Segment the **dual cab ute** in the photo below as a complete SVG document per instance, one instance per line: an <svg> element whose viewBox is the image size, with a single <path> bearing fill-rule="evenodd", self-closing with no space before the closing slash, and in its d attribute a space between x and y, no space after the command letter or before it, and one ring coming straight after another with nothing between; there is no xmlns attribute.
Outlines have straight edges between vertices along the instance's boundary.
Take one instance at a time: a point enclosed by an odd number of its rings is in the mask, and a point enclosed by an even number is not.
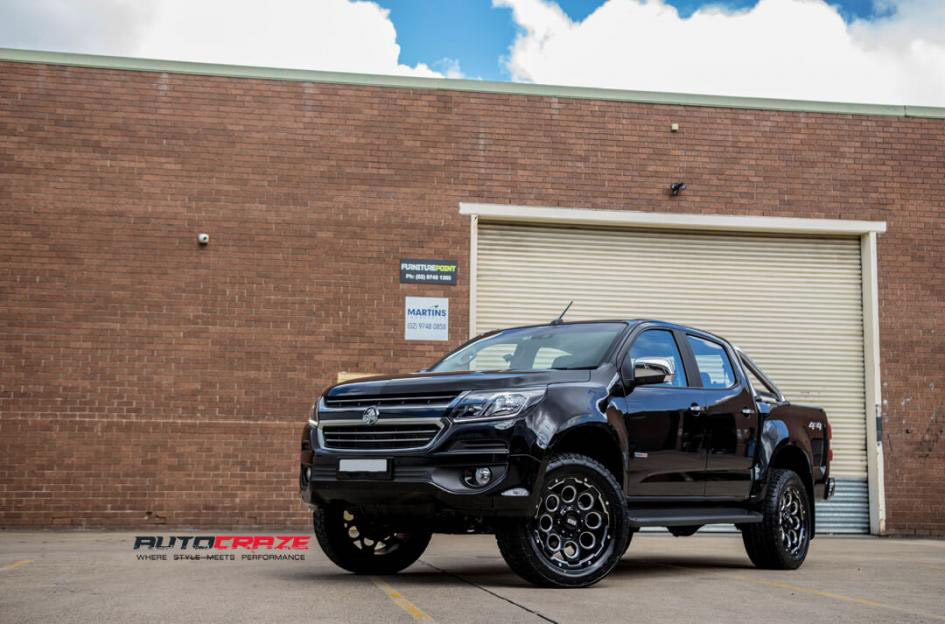
<svg viewBox="0 0 945 624"><path fill-rule="evenodd" d="M483 335L458 348L426 371L400 376L359 379L331 387L318 399L302 437L300 485L302 498L313 510L316 536L328 557L343 568L358 573L386 574L400 571L420 558L433 533L495 533L501 554L516 573L536 585L557 587L586 587L607 575L626 551L634 533L642 527L666 527L676 536L688 536L705 524L730 523L740 529L749 558L762 568L794 569L803 563L815 531L814 501L832 495L830 429L823 410L791 404L745 353L711 333L663 322L638 320L563 323L508 329Z"/></svg>

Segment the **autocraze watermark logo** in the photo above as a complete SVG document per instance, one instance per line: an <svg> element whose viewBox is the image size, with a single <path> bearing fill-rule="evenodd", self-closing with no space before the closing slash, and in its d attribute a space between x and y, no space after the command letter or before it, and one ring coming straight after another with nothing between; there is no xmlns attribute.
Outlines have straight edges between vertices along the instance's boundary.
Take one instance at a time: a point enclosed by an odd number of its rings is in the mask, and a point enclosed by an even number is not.
<svg viewBox="0 0 945 624"><path fill-rule="evenodd" d="M160 535L156 536L135 536L133 550L139 560L206 560L210 561L243 560L253 561L264 560L305 560L305 553L297 551L307 551L310 537L295 535L215 535L191 536Z"/></svg>

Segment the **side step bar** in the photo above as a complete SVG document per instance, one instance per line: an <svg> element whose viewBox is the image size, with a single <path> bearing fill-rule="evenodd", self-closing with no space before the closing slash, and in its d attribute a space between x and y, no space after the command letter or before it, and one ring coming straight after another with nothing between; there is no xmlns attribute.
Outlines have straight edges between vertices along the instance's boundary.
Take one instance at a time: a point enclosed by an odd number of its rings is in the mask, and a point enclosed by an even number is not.
<svg viewBox="0 0 945 624"><path fill-rule="evenodd" d="M738 508L726 507L707 507L687 508L680 507L676 508L643 508L629 509L630 527L636 528L645 527L686 526L712 524L729 524L758 523L762 521L763 517L761 513Z"/></svg>

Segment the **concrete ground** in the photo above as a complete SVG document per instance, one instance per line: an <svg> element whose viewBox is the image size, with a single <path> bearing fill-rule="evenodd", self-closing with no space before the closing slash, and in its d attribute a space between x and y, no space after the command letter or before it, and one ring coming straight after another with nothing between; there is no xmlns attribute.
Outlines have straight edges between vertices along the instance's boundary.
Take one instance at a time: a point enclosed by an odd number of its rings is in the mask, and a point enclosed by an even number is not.
<svg viewBox="0 0 945 624"><path fill-rule="evenodd" d="M133 532L32 532L0 531L0 623L92 622L99 624L134 622L402 622L578 622L744 622L753 624L843 622L945 622L945 541L817 537L804 567L792 573L753 569L737 536L700 536L676 539L666 535L636 536L631 549L611 576L592 588L580 590L534 589L508 571L491 536L436 536L422 560L398 576L377 578L353 576L334 567L319 550L313 538L303 561L151 561L136 560ZM234 535L233 531L164 531L165 535Z"/></svg>

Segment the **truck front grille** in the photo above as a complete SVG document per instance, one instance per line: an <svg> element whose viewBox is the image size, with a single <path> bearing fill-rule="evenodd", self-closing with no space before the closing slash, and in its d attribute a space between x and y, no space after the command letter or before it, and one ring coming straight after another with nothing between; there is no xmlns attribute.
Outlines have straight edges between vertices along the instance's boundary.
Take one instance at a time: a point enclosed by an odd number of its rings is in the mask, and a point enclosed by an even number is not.
<svg viewBox="0 0 945 624"><path fill-rule="evenodd" d="M380 408L407 408L446 407L455 399L458 393L454 392L444 393L427 393L420 395L400 395L366 396L347 398L324 398L324 406L331 409L346 409L350 410L363 409L372 406Z"/></svg>
<svg viewBox="0 0 945 624"><path fill-rule="evenodd" d="M381 423L373 425L331 425L323 427L322 432L325 448L341 450L400 450L426 447L440 431L441 424L437 422L418 424L402 424L395 422Z"/></svg>

